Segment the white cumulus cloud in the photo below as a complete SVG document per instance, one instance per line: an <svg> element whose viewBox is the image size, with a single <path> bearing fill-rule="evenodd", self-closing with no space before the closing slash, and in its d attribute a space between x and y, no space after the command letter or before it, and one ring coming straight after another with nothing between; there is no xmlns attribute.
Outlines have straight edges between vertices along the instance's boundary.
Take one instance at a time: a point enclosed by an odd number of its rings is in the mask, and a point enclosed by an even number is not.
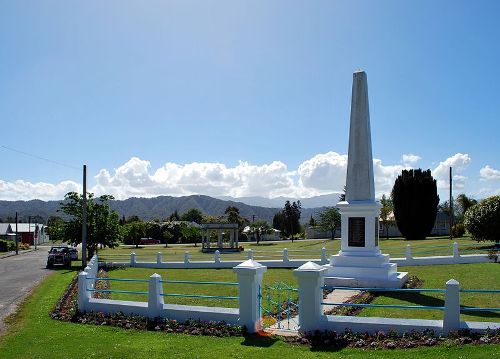
<svg viewBox="0 0 500 359"><path fill-rule="evenodd" d="M480 169L480 179L489 181L500 180L500 170L497 170L493 168L488 165L486 165L486 166Z"/></svg>
<svg viewBox="0 0 500 359"><path fill-rule="evenodd" d="M437 180L437 185L438 189L445 189L449 188L449 167L452 167L453 181L453 187L459 189L464 189L467 177L463 175L463 171L467 168L471 160L470 156L468 154L456 153L456 154L439 163L432 173L434 178Z"/></svg>
<svg viewBox="0 0 500 359"><path fill-rule="evenodd" d="M406 168L407 167L413 167L421 158L420 156L412 154L403 154L402 159L402 161Z"/></svg>
<svg viewBox="0 0 500 359"><path fill-rule="evenodd" d="M57 184L44 183L44 182L33 183L28 181L18 180L11 182L0 180L0 200L27 200L36 199L45 200L62 199L66 193L74 191L78 192L82 192L82 186L76 182L70 181L63 181Z"/></svg>

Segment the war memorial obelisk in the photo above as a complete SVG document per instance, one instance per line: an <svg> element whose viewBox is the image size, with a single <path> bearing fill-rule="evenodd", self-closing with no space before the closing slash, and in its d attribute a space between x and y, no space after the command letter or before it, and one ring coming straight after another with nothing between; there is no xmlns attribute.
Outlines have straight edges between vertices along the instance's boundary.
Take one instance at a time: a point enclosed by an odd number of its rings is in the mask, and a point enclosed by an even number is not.
<svg viewBox="0 0 500 359"><path fill-rule="evenodd" d="M372 150L367 81L366 72L358 71L353 74L352 96L345 200L337 204L341 217L341 249L338 254L331 257L325 278L325 284L332 285L358 287L378 287L395 288L400 287L407 281L407 272L397 273L397 265L389 262L389 255L380 253L378 240L379 228L378 218L381 205L375 201L375 195Z"/></svg>

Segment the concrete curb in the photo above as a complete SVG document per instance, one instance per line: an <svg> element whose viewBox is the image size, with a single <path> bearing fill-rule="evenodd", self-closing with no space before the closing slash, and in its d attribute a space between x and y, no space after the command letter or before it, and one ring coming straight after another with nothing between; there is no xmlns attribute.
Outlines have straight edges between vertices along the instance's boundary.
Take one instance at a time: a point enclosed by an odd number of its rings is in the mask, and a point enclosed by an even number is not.
<svg viewBox="0 0 500 359"><path fill-rule="evenodd" d="M15 250L14 252L6 252L8 253L4 255L0 255L0 260L6 258L14 256L16 256ZM29 249L27 250L21 251L20 250L18 255L35 251L37 251L40 249Z"/></svg>

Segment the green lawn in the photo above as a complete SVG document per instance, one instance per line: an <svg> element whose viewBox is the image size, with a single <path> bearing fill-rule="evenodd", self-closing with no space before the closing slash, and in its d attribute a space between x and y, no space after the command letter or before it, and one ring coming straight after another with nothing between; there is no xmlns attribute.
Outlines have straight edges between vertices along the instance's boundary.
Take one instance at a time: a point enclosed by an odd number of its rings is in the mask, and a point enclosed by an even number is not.
<svg viewBox="0 0 500 359"><path fill-rule="evenodd" d="M0 355L1 359L68 358L118 358L149 359L175 357L180 358L261 358L332 358L416 358L476 358L497 357L500 352L500 345L449 347L445 346L405 350L386 350L368 351L348 349L337 351L315 351L303 346L292 346L274 338L243 337L219 338L150 332L140 332L104 326L83 325L52 320L48 314L75 273L63 269L57 271L46 279L42 283L25 302L18 313L9 320L14 324L7 335L0 339Z"/></svg>
<svg viewBox="0 0 500 359"><path fill-rule="evenodd" d="M276 259L282 259L282 249L289 248L289 259L299 259L303 258L314 259L319 259L321 248L325 247L329 256L338 252L340 248L340 239L328 240L296 240L292 243L288 241L268 243L263 241L258 245L253 242L239 242L246 250L235 254L222 254L222 260L241 260L246 259L248 249L253 249L255 260ZM201 247L190 244L165 247L161 245L142 246L138 248L134 246L123 246L113 249L107 248L99 251L99 255L107 259L115 261L130 261L130 253L135 252L139 261L154 261L158 252L163 254L164 261L184 261L184 252L189 251L192 261L204 260L213 261L213 254L201 253ZM380 239L380 247L383 253L389 254L393 257L404 257L407 243L411 245L413 256L452 255L452 244L448 237L433 237L425 240L415 241L408 241L401 238ZM467 253L486 253L486 251L477 248L486 244L479 244L468 237L462 237L452 240L459 243L460 249Z"/></svg>
<svg viewBox="0 0 500 359"><path fill-rule="evenodd" d="M423 288L431 288L444 289L446 281L452 278L459 281L462 289L500 289L500 265L496 263L446 265L402 267L401 270L408 271L410 275L415 275L424 281ZM109 277L114 278L146 279L155 272L161 275L162 279L219 282L234 282L238 279L231 269L161 269L126 268L109 271ZM378 304L390 304L440 306L444 306L444 293L388 293L380 294L373 303ZM177 284L164 283L164 293L238 296L237 287L232 286ZM443 312L438 310L367 308L361 312L361 316L371 316L430 319L442 319ZM500 294L461 293L461 305L481 307L500 307ZM297 288L297 282L291 269L268 269L263 278L263 297L266 298L267 292L266 287L280 281ZM234 300L165 297L165 303L231 307L238 307L238 302ZM500 312L462 314L462 319L472 321L500 321ZM112 289L119 290L146 291L149 283L111 282ZM147 301L147 297L143 295L113 293L111 299L117 299L139 301ZM266 306L265 299L262 304Z"/></svg>

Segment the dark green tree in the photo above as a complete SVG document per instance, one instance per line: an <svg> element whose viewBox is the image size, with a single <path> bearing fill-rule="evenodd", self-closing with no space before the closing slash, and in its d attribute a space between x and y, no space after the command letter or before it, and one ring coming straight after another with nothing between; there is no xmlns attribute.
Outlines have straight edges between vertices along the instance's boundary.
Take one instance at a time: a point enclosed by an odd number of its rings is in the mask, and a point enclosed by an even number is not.
<svg viewBox="0 0 500 359"><path fill-rule="evenodd" d="M119 223L119 217L117 211L110 211L109 202L114 197L107 195L103 195L98 198L94 198L92 193L89 193L87 203L87 251L89 260L95 253L99 244L112 248L116 247L121 239L121 233ZM60 203L60 211L70 218L64 225L64 241L68 243L77 244L81 244L82 234L82 216L83 200L81 195L75 192L70 192L65 195L65 200Z"/></svg>
<svg viewBox="0 0 500 359"><path fill-rule="evenodd" d="M432 177L430 170L423 171L420 169L403 170L401 175L398 176L392 189L391 198L393 203L395 220L400 231L407 240L424 239L430 234L435 223L439 201L437 190L436 180Z"/></svg>
<svg viewBox="0 0 500 359"><path fill-rule="evenodd" d="M500 245L500 196L492 196L483 200L469 208L465 214L464 219L464 224L466 229L471 234L472 238L478 241L495 241L498 248Z"/></svg>
<svg viewBox="0 0 500 359"><path fill-rule="evenodd" d="M48 229L48 233L50 237L50 240L54 242L59 241L63 241L64 239L65 227L65 222L61 217L57 216L50 216L48 219L47 225Z"/></svg>
<svg viewBox="0 0 500 359"><path fill-rule="evenodd" d="M329 231L331 234L331 239L334 239L336 229L340 228L341 222L341 216L337 208L333 207L329 207L320 213L319 224L323 231Z"/></svg>
<svg viewBox="0 0 500 359"><path fill-rule="evenodd" d="M312 215L311 214L309 222L309 226L314 227L317 225L316 221Z"/></svg>
<svg viewBox="0 0 500 359"><path fill-rule="evenodd" d="M278 211L273 217L273 228L280 231L284 236L285 232L285 218L283 210Z"/></svg>
<svg viewBox="0 0 500 359"><path fill-rule="evenodd" d="M186 212L181 215L181 220L184 221L194 222L200 224L203 222L203 215L202 211L197 208L192 208Z"/></svg>
<svg viewBox="0 0 500 359"><path fill-rule="evenodd" d="M180 217L177 210L176 210L168 217L168 221L179 221L180 219Z"/></svg>
<svg viewBox="0 0 500 359"><path fill-rule="evenodd" d="M146 224L142 221L134 221L126 224L123 228L123 232L122 232L125 244L134 244L137 249L140 243L140 239L146 237Z"/></svg>
<svg viewBox="0 0 500 359"><path fill-rule="evenodd" d="M256 240L256 244L259 244L263 235L267 234L271 234L273 231L272 227L271 227L267 221L263 220L259 220L249 224L249 229L251 230L248 232L254 236Z"/></svg>
<svg viewBox="0 0 500 359"><path fill-rule="evenodd" d="M195 247L197 246L197 242L201 239L201 229L197 227L189 225L185 225L181 227L182 240L186 243L194 243Z"/></svg>
<svg viewBox="0 0 500 359"><path fill-rule="evenodd" d="M244 224L248 222L246 219L241 216L238 208L234 206L228 206L225 211L225 215L227 216L227 222L230 223L234 223L238 224L239 228L243 228Z"/></svg>
<svg viewBox="0 0 500 359"><path fill-rule="evenodd" d="M300 222L299 222L301 215L301 205L300 201L295 202L291 203L287 200L282 211L284 218L284 231L287 236L291 236L293 242L293 235L300 233L301 229Z"/></svg>
<svg viewBox="0 0 500 359"><path fill-rule="evenodd" d="M163 232L161 224L157 222L151 221L149 221L145 223L145 236L149 238L153 238L154 239L159 240L163 239Z"/></svg>

